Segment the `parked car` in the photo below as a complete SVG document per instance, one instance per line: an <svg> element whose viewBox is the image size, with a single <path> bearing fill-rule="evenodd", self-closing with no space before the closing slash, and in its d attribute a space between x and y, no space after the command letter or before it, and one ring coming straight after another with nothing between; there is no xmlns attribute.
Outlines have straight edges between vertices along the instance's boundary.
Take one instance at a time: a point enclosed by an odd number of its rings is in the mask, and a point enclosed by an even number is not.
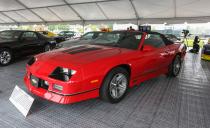
<svg viewBox="0 0 210 128"><path fill-rule="evenodd" d="M76 32L72 31L62 31L57 35L60 36L65 37L67 39L73 38L76 34Z"/></svg>
<svg viewBox="0 0 210 128"><path fill-rule="evenodd" d="M52 49L56 47L56 42L53 40L42 35L37 32L32 31L16 30L6 30L8 31L4 31L0 32L0 65L6 66L7 65L11 63L16 57L39 53L42 52L50 51Z"/></svg>
<svg viewBox="0 0 210 128"><path fill-rule="evenodd" d="M49 31L38 31L39 33L44 35L48 37L56 37L58 35L54 33Z"/></svg>
<svg viewBox="0 0 210 128"><path fill-rule="evenodd" d="M96 31L92 31L94 32L89 32L84 34L84 35L79 38L75 40L69 40L62 42L59 46L59 48L64 47L68 47L77 45L86 44L100 36L101 36L106 32Z"/></svg>
<svg viewBox="0 0 210 128"><path fill-rule="evenodd" d="M62 31L58 34L59 35L54 37L54 38L58 44L59 43L64 42L64 41L69 40L75 36L77 34L75 32L71 31Z"/></svg>
<svg viewBox="0 0 210 128"><path fill-rule="evenodd" d="M207 60L210 61L210 43L208 44L206 44L204 45L202 50L201 57L203 60Z"/></svg>
<svg viewBox="0 0 210 128"><path fill-rule="evenodd" d="M183 44L179 43L175 43L169 40L162 34L151 32L144 33L136 31L112 31L104 34L91 42L91 45L81 45L68 48L64 48L46 53L37 55L30 60L27 65L26 70L27 71L24 79L26 86L30 92L38 96L51 101L62 104L68 104L99 97L105 101L116 103L122 100L126 95L129 88L139 84L139 83L157 76L161 74L166 74L174 77L178 75L181 69L181 64L186 52Z"/></svg>

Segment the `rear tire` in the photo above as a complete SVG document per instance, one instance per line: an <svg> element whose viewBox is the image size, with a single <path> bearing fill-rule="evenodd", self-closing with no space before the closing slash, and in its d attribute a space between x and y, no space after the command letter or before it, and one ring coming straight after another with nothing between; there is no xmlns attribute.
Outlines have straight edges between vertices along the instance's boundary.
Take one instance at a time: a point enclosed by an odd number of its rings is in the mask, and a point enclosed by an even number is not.
<svg viewBox="0 0 210 128"><path fill-rule="evenodd" d="M127 92L128 88L129 80L129 73L124 68L118 67L113 69L112 69L105 78L103 83L100 89L100 98L105 101L112 103L117 103L121 101L125 96Z"/></svg>
<svg viewBox="0 0 210 128"><path fill-rule="evenodd" d="M0 65L2 66L6 66L10 64L13 60L12 52L8 49L0 49Z"/></svg>
<svg viewBox="0 0 210 128"><path fill-rule="evenodd" d="M167 76L171 77L175 77L179 75L181 68L181 57L178 55L176 55L175 58L174 58L172 63L169 67L169 71L167 75Z"/></svg>

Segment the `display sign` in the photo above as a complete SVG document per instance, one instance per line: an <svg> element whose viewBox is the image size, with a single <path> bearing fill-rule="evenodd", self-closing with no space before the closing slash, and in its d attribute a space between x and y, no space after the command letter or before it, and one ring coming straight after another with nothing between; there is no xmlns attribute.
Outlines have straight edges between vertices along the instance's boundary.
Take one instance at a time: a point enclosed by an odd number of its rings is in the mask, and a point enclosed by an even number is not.
<svg viewBox="0 0 210 128"><path fill-rule="evenodd" d="M152 31L151 30L151 26L139 26L139 31L146 32Z"/></svg>
<svg viewBox="0 0 210 128"><path fill-rule="evenodd" d="M26 117L27 116L34 101L34 98L29 95L23 90L16 85L16 86L13 91L10 98L9 99L14 106Z"/></svg>

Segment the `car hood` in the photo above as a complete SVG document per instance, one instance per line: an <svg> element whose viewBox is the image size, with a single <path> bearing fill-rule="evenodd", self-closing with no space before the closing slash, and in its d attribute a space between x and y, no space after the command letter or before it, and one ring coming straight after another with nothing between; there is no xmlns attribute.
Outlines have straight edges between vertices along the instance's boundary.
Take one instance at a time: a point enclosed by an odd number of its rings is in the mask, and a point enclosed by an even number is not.
<svg viewBox="0 0 210 128"><path fill-rule="evenodd" d="M108 47L96 45L80 45L78 46L68 48L64 48L46 53L38 55L37 58L39 63L47 63L51 65L58 66L66 67L69 66L79 66L93 62L104 59L117 56L116 57L120 54L124 53L125 52L129 52L133 50L131 50L113 47Z"/></svg>

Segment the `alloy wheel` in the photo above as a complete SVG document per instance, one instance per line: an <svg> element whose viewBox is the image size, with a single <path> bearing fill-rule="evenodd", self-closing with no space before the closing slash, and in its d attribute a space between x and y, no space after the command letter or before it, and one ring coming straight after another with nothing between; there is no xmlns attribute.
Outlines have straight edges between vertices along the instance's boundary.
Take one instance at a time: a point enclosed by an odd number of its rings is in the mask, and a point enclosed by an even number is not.
<svg viewBox="0 0 210 128"><path fill-rule="evenodd" d="M44 49L45 52L51 51L50 45L46 45Z"/></svg>
<svg viewBox="0 0 210 128"><path fill-rule="evenodd" d="M9 63L10 63L12 57L11 56L10 52L8 51L2 51L0 54L0 63L4 65L8 64Z"/></svg>
<svg viewBox="0 0 210 128"><path fill-rule="evenodd" d="M113 99L118 99L120 98L125 94L127 87L128 82L126 76L124 74L120 73L119 73L115 75L114 76L111 81L110 83L110 87L109 90L110 94Z"/></svg>
<svg viewBox="0 0 210 128"><path fill-rule="evenodd" d="M173 67L173 71L176 76L179 72L181 68L181 63L179 58L177 56L174 61Z"/></svg>

